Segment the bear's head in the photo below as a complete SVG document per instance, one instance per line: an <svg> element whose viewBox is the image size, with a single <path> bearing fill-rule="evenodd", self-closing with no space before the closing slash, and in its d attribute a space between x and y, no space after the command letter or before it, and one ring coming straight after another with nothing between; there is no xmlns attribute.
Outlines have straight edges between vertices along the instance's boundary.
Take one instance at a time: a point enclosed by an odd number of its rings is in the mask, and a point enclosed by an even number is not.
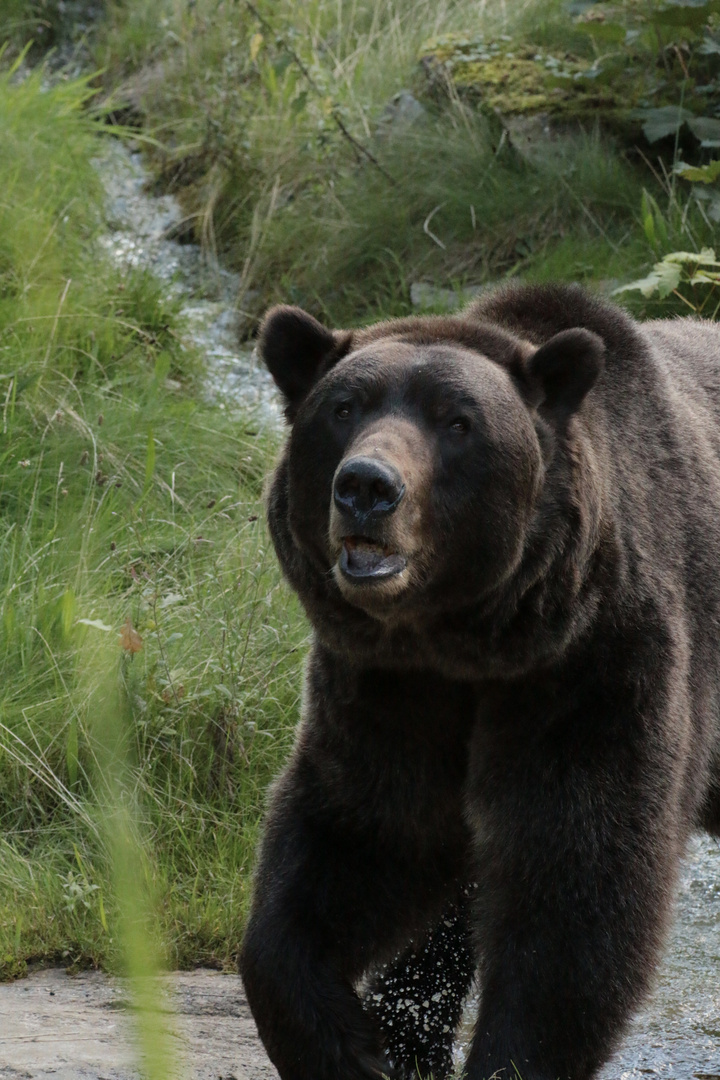
<svg viewBox="0 0 720 1080"><path fill-rule="evenodd" d="M453 610L482 599L510 579L520 563L540 498L553 444L562 438L603 368L603 342L596 334L582 328L565 330L538 347L493 324L461 318L415 318L381 323L360 331L330 331L301 309L277 306L267 314L261 330L259 350L284 398L291 431L285 458L288 530L296 548L326 582L331 576L344 601L378 619L400 622L417 614Z"/></svg>

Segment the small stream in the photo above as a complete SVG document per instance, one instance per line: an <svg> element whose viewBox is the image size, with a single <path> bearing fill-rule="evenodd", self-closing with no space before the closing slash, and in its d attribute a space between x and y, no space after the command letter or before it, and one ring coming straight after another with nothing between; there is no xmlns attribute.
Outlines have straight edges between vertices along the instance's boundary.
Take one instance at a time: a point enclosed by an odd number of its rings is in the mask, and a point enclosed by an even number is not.
<svg viewBox="0 0 720 1080"><path fill-rule="evenodd" d="M167 287L168 294L182 302L180 314L186 341L204 352L208 366L208 395L221 403L221 407L239 407L250 410L271 426L279 426L283 419L272 379L252 348L239 346L235 306L239 289L239 276L223 268L206 256L196 244L180 243L171 237L182 223L184 215L178 202L173 195L151 196L146 191L149 175L143 164L141 154L119 141L107 140L103 153L95 162L107 193L106 206L107 230L100 240L115 264L122 267L151 270Z"/></svg>
<svg viewBox="0 0 720 1080"><path fill-rule="evenodd" d="M167 284L168 292L180 299L188 342L202 349L208 360L208 394L227 408L250 408L264 422L277 428L282 420L272 380L253 350L237 345L235 309L239 278L206 258L198 246L168 239L182 220L182 212L174 196L150 196L146 190L148 177L140 155L118 141L109 144L97 164L107 192L107 231L102 242L116 264L149 269ZM681 881L675 925L652 999L634 1022L620 1051L603 1071L599 1080L640 1080L649 1076L669 1080L720 1080L720 844L704 836L693 841Z"/></svg>

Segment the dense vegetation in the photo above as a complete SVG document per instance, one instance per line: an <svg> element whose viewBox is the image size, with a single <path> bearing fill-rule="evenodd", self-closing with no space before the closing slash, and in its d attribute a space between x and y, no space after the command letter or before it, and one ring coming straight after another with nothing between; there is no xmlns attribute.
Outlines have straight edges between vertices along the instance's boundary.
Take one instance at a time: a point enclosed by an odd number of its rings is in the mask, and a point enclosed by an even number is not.
<svg viewBox="0 0 720 1080"><path fill-rule="evenodd" d="M0 610L0 818L3 836L0 864L0 964L11 975L35 956L81 962L114 962L114 846L118 838L117 805L129 806L137 863L131 873L155 896L171 962L225 961L237 946L262 790L287 747L298 696L297 650L305 634L287 594L278 597L278 576L266 544L257 498L271 448L246 417L203 403L201 358L180 347L177 314L156 283L142 272L120 274L107 265L96 241L102 192L90 158L99 151L98 121L84 108L88 87L80 81L44 89L39 72L19 83L7 74L0 79L0 118L5 152L0 160Z"/></svg>
<svg viewBox="0 0 720 1080"><path fill-rule="evenodd" d="M130 923L147 925L169 964L231 963L239 941L263 789L287 751L296 717L306 626L278 575L263 528L259 489L278 441L251 417L208 403L203 396L204 359L183 345L179 307L147 272L114 270L98 242L104 199L93 163L113 121L139 133L161 189L177 192L187 213L185 231L242 273L241 328L250 335L257 313L272 299L296 301L338 323L411 310L411 283L426 284L430 305L442 306L454 292L514 275L582 280L607 292L640 277L626 297L639 311L717 308L714 230L720 217L713 149L720 144L720 3L487 3L428 0L108 0L107 4L6 0L0 34L7 41L0 78L0 607L0 973L15 975L33 958L115 966L132 960ZM103 74L68 78L53 56Z"/></svg>
<svg viewBox="0 0 720 1080"><path fill-rule="evenodd" d="M666 244L692 250L711 241L715 219L671 170L680 152L700 162L712 152L700 145L720 139L720 40L715 31L719 3L621 2L476 4L463 0L385 0L252 3L209 0L163 6L164 18L154 18L158 5L116 1L95 50L136 120L158 140L153 158L162 184L178 192L188 213L188 228L244 274L239 307L253 317L271 300L290 298L337 322L408 310L412 282L476 286L511 274L612 283L627 280L646 265L658 241L642 224L643 191L664 223ZM538 137L537 114L550 116L550 138ZM528 122L534 152L525 149Z"/></svg>

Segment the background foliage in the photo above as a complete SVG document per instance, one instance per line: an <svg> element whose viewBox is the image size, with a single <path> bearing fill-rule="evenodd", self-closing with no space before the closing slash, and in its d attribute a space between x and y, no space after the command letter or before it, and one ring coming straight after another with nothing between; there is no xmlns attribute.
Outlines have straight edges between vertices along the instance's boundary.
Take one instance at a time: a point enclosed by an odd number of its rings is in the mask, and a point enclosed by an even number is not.
<svg viewBox="0 0 720 1080"><path fill-rule="evenodd" d="M660 206L669 244L693 248L710 242L715 212L671 174L678 153L701 164L720 137L720 43L717 2L656 2L471 4L465 0L371 0L308 4L199 1L165 6L164 17L151 25L141 4L117 3L97 47L97 56L120 82L131 115L160 140L154 159L160 183L178 192L188 213L188 229L244 273L240 307L254 318L270 301L290 298L337 322L408 310L412 282L474 287L510 274L619 282L641 269L648 259L648 239L640 213L644 191Z"/></svg>

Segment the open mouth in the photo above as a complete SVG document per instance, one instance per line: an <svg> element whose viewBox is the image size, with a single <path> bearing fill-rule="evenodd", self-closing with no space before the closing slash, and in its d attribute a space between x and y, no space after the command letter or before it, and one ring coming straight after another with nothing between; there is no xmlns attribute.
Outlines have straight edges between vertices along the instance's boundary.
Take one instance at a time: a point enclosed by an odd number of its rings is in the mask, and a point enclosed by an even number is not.
<svg viewBox="0 0 720 1080"><path fill-rule="evenodd" d="M350 536L344 537L339 562L340 569L345 576L357 582L384 579L398 575L404 570L407 562L406 558L390 548L365 537Z"/></svg>

